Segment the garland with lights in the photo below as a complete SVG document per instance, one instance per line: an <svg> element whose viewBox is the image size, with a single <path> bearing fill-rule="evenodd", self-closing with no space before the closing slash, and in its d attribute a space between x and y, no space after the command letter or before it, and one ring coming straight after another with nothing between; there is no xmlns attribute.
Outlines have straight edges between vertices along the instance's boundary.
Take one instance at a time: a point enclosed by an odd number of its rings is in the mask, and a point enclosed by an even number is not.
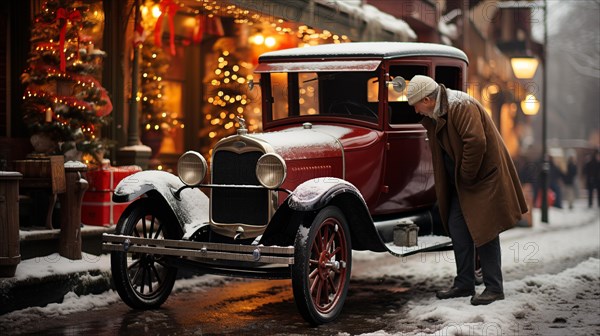
<svg viewBox="0 0 600 336"><path fill-rule="evenodd" d="M166 134L176 127L183 128L184 125L181 119L173 116L173 114L165 110L165 85L163 80L167 74L171 59L161 44L157 44L156 36L153 38L147 38L148 33L154 31L158 25L158 19L149 15L143 15L143 19L140 25L136 31L139 36L137 40L137 46L141 48L141 78L140 99L142 106L142 134L141 139L144 144L152 148L152 155L151 159L155 160L159 153L161 143ZM147 1L143 4L146 8L150 8L155 3L152 1ZM158 162L151 162L152 165Z"/></svg>
<svg viewBox="0 0 600 336"><path fill-rule="evenodd" d="M42 154L64 154L71 150L91 155L91 160L99 162L101 153L110 143L100 138L100 127L108 124L112 106L108 93L98 81L102 68L101 60L105 55L104 51L94 48L94 28L104 20L98 14L98 8L101 9L101 3L86 2L65 0L57 1L44 2L41 12L36 15L31 32L31 49L27 68L21 76L21 82L27 86L23 98L23 119L32 135L42 135L57 144L51 151Z"/></svg>

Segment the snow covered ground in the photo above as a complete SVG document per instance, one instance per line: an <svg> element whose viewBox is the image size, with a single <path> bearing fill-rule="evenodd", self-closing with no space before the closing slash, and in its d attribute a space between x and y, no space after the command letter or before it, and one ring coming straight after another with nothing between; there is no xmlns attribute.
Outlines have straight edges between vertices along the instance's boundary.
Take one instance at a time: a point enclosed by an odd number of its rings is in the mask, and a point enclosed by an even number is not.
<svg viewBox="0 0 600 336"><path fill-rule="evenodd" d="M506 299L487 306L471 306L468 298L437 300L434 295L409 301L407 311L386 313L397 315L397 331L391 332L380 331L362 335L600 335L600 229L600 213L598 209L588 209L581 201L573 211L551 208L549 215L549 224L541 224L539 208L534 210L534 226L530 228L516 228L501 234L505 293ZM400 265L392 260L388 262L380 260L380 255L367 252L353 253L355 264L360 260L388 264L379 271L389 277L412 275L409 282L437 288L443 288L450 285L455 269L452 251L447 252L422 254L403 259ZM406 324L411 325L413 330L407 332ZM477 290L484 290L481 285Z"/></svg>
<svg viewBox="0 0 600 336"><path fill-rule="evenodd" d="M549 215L550 224L541 224L539 209L534 210L534 224L532 228L516 228L501 234L506 299L487 306L471 306L468 298L437 300L432 293L414 296L401 310L384 312L382 318L394 322L389 328L362 335L600 335L600 215L598 208L589 210L581 199L573 211L552 208ZM400 259L385 253L359 252L354 251L353 256L354 260L353 279L405 279L411 286L435 290L448 286L455 272L452 251L420 254ZM33 320L81 312L108 306L121 300L113 290L99 295L76 296L73 292L66 295L63 303L25 309L0 316L0 334L17 329ZM18 267L16 278L22 279L49 274L80 271L90 268L109 270L108 257L87 255L80 261L71 261L54 254L46 257L23 261ZM205 285L226 282L226 278L211 276L202 276L176 282L176 292L201 290Z"/></svg>

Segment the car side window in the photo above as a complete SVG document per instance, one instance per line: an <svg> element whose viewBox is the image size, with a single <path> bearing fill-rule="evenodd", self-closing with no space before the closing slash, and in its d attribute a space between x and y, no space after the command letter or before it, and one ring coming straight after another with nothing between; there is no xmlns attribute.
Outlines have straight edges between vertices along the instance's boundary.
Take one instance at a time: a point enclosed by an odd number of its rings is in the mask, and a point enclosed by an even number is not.
<svg viewBox="0 0 600 336"><path fill-rule="evenodd" d="M438 83L444 84L447 88L455 90L462 90L461 85L461 70L459 67L451 66L436 66L435 71L435 78Z"/></svg>
<svg viewBox="0 0 600 336"><path fill-rule="evenodd" d="M413 107L408 104L405 91L400 93L394 90L390 84L388 87L388 102L389 124L393 125L404 124L412 124L420 122L422 116L416 113ZM390 79L400 76L406 80L407 86L410 80L410 79L416 75L427 75L428 66L420 65L392 65L389 72L390 76Z"/></svg>

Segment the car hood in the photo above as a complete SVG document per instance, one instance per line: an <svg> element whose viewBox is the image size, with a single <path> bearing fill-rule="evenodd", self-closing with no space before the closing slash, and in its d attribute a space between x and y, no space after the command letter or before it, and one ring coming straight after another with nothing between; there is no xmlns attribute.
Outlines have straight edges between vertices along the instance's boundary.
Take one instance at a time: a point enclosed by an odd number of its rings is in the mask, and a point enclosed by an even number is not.
<svg viewBox="0 0 600 336"><path fill-rule="evenodd" d="M343 153L343 147L339 140L339 136L334 135L336 130L340 136L344 131L342 127L328 126L315 127L308 129L301 126L278 131L253 134L249 134L248 136L259 141L264 142L271 146L274 151L285 159L299 159L339 156Z"/></svg>
<svg viewBox="0 0 600 336"><path fill-rule="evenodd" d="M287 159L299 159L341 156L345 150L351 149L357 147L363 147L375 142L377 137L371 130L360 127L350 126L318 125L311 125L311 127L297 126L278 131L252 134L248 134L247 136L262 142L268 143L276 153Z"/></svg>

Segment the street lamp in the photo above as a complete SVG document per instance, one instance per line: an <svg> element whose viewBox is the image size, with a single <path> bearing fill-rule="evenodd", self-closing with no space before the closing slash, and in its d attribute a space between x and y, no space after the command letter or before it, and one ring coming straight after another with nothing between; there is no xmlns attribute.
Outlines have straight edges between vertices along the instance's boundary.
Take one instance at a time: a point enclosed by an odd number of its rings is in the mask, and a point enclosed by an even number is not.
<svg viewBox="0 0 600 336"><path fill-rule="evenodd" d="M541 221L548 224L548 201L547 197L548 185L548 178L550 167L549 161L547 157L547 116L548 112L547 103L547 52L548 38L547 17L548 11L547 0L543 0L542 4L525 1L509 1L497 3L498 8L531 8L534 6L543 9L543 37L542 62L543 69L542 80L542 93L543 95L541 104L543 109L542 114L542 168L540 177L542 190L541 191ZM523 58L519 57L521 60L516 59L510 61L517 78L528 78L518 76L521 75L526 76L521 71L523 68ZM531 79L535 73L535 68L537 68L537 63L532 60L528 60L530 63L529 67L536 67L530 72Z"/></svg>
<svg viewBox="0 0 600 336"><path fill-rule="evenodd" d="M528 94L524 100L520 102L521 108L522 110L525 115L535 115L537 114L539 110L540 104L536 97L532 94Z"/></svg>
<svg viewBox="0 0 600 336"><path fill-rule="evenodd" d="M539 63L537 59L533 57L515 57L511 59L511 66L515 75L519 79L532 79L537 69Z"/></svg>

